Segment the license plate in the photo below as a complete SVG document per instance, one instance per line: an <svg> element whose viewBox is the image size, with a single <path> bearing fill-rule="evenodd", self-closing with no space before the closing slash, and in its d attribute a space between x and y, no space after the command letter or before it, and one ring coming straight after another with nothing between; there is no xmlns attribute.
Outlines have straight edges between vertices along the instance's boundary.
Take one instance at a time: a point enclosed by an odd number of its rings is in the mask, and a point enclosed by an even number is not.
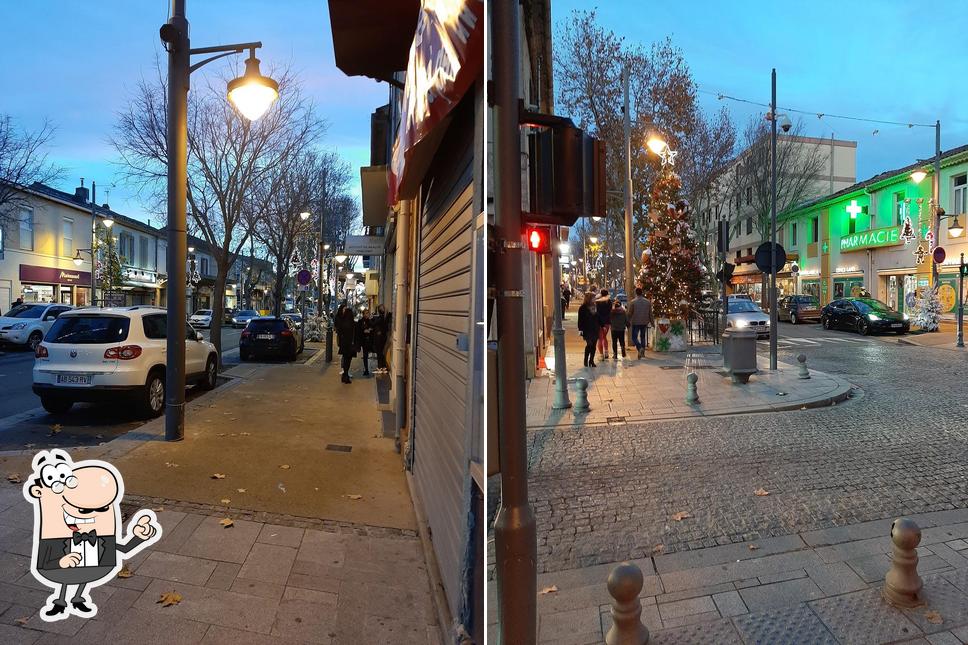
<svg viewBox="0 0 968 645"><path fill-rule="evenodd" d="M92 375L88 374L59 374L57 377L57 383L62 384L68 384L89 385L91 382Z"/></svg>
<svg viewBox="0 0 968 645"><path fill-rule="evenodd" d="M274 336L270 334L260 334L256 336L257 339L270 340L274 338Z"/></svg>
<svg viewBox="0 0 968 645"><path fill-rule="evenodd" d="M891 323L891 328L901 328L903 325L900 323L893 323L892 325Z"/></svg>

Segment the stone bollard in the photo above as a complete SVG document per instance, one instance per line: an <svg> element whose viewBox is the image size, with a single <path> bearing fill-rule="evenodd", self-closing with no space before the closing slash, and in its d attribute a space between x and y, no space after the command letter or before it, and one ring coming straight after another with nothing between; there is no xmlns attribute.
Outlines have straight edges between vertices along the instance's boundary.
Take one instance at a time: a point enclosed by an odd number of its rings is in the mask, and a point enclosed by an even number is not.
<svg viewBox="0 0 968 645"><path fill-rule="evenodd" d="M698 376L696 372L690 372L686 377L686 382L687 380L685 402L688 404L697 404L700 402L697 390L697 386Z"/></svg>
<svg viewBox="0 0 968 645"><path fill-rule="evenodd" d="M611 610L613 624L604 638L606 645L647 645L650 636L648 630L641 622L641 613L642 609L639 594L643 587L644 577L639 567L629 562L623 562L612 570L607 581L608 592L614 599Z"/></svg>
<svg viewBox="0 0 968 645"><path fill-rule="evenodd" d="M576 391L575 401L573 405L573 411L576 413L584 413L590 410L587 394L588 383L587 379L579 377L575 379Z"/></svg>
<svg viewBox="0 0 968 645"><path fill-rule="evenodd" d="M797 356L797 360L799 364L799 373L798 375L799 379L810 379L811 377L808 369L806 365L806 361L807 359L805 354L802 353Z"/></svg>
<svg viewBox="0 0 968 645"><path fill-rule="evenodd" d="M925 603L919 598L923 583L917 572L918 557L916 549L921 540L921 530L913 520L908 518L899 518L892 523L891 537L894 544L891 567L886 575L883 596L891 604L902 607L915 607Z"/></svg>

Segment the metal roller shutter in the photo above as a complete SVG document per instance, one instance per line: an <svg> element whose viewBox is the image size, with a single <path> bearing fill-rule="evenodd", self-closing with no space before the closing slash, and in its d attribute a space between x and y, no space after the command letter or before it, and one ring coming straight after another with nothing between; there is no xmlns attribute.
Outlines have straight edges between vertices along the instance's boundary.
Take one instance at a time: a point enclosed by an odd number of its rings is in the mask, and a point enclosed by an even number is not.
<svg viewBox="0 0 968 645"><path fill-rule="evenodd" d="M414 476L432 532L432 538L449 605L456 616L461 606L461 583L466 568L468 452L467 404L469 376L469 353L458 349L458 336L470 334L473 184L459 180L448 202L427 209L421 227L417 306L415 324L416 334L414 396Z"/></svg>

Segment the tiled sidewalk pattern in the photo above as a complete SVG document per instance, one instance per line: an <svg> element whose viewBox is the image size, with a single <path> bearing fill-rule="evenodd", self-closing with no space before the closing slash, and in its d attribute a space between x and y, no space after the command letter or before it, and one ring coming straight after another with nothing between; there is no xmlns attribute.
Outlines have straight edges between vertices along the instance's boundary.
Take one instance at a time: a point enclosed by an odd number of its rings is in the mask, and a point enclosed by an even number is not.
<svg viewBox="0 0 968 645"><path fill-rule="evenodd" d="M924 606L912 609L895 609L881 599L882 580L889 566L890 520L757 541L751 551L748 544L731 545L635 560L646 576L641 598L643 619L657 645L703 643L785 645L813 643L874 644L893 642L951 644L968 643L968 521L968 510L926 514L916 518L923 528L919 569L924 582ZM600 643L611 625L610 599L604 582L615 563L538 575L538 589L555 585L558 591L538 595L539 642L578 645Z"/></svg>

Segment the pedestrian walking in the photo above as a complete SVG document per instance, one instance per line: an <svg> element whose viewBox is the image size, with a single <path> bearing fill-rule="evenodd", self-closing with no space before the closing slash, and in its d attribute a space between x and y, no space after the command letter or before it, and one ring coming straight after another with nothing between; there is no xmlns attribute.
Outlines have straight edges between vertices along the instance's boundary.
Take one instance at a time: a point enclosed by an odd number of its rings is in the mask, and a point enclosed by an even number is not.
<svg viewBox="0 0 968 645"><path fill-rule="evenodd" d="M352 309L344 303L338 308L334 322L334 328L337 335L338 352L341 356L341 382L349 384L351 380L349 372L351 362L356 354L356 345L355 338L356 326Z"/></svg>
<svg viewBox="0 0 968 645"><path fill-rule="evenodd" d="M361 353L363 366L363 376L367 377L370 376L369 367L369 356L373 351L373 322L370 316L368 309L364 309L360 318L356 323L354 337L357 348Z"/></svg>
<svg viewBox="0 0 968 645"><path fill-rule="evenodd" d="M373 330L373 350L376 354L378 363L376 373L387 373L386 350L386 346L389 333L389 319L384 305L379 305L375 314L372 318Z"/></svg>
<svg viewBox="0 0 968 645"><path fill-rule="evenodd" d="M578 328L581 335L585 341L584 362L584 367L596 367L594 360L596 351L596 344L599 339L599 332L600 328L596 305L594 292L589 291L584 294L583 303L578 312Z"/></svg>
<svg viewBox="0 0 968 645"><path fill-rule="evenodd" d="M637 350L639 359L643 358L646 345L646 339L647 327L653 323L651 302L644 297L642 288L635 288L635 297L629 304L627 315L629 323L631 327L631 340Z"/></svg>
<svg viewBox="0 0 968 645"><path fill-rule="evenodd" d="M612 300L607 289L602 289L599 297L595 300L595 304L599 326L599 330L598 349L605 359L609 358L608 349L608 339L612 306Z"/></svg>
<svg viewBox="0 0 968 645"><path fill-rule="evenodd" d="M564 310L567 311L569 307L573 294L570 287L567 283L563 283L561 292L564 299Z"/></svg>
<svg viewBox="0 0 968 645"><path fill-rule="evenodd" d="M23 304L23 300L22 297L18 297L16 301L14 301L11 305L11 309L12 309L19 306Z"/></svg>
<svg viewBox="0 0 968 645"><path fill-rule="evenodd" d="M627 311L619 300L615 300L611 313L611 318L610 322L612 342L613 360L618 360L618 346L621 345L621 354L622 358L626 358L626 331L628 327L628 320Z"/></svg>

